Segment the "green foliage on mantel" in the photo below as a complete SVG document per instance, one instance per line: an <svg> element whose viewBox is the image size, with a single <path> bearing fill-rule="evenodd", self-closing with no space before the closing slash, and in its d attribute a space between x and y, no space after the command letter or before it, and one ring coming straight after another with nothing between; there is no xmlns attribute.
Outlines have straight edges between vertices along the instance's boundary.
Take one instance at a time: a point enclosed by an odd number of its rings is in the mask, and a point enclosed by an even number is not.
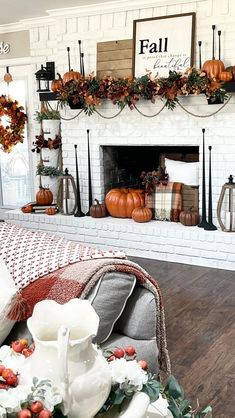
<svg viewBox="0 0 235 418"><path fill-rule="evenodd" d="M206 73L194 68L190 68L183 74L171 71L168 78L157 78L150 73L138 78L128 78L116 79L108 75L102 79L98 79L92 74L87 77L81 76L79 80L72 79L61 88L58 99L61 104L69 104L71 108L83 109L89 117L102 103L103 100L109 100L115 105L122 109L127 106L132 110L138 101L142 99L148 100L154 103L158 99L164 100L166 108L173 110L178 102L180 96L187 96L190 94L197 95L204 93L207 99L219 99L222 103L226 96L226 91L223 87L222 83L214 78L207 77Z"/></svg>

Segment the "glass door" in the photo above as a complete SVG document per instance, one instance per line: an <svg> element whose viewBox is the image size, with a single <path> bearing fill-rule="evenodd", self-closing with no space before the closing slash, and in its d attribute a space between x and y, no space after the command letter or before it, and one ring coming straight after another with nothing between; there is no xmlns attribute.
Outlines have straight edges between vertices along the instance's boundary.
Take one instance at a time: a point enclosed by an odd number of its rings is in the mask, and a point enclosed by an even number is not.
<svg viewBox="0 0 235 418"><path fill-rule="evenodd" d="M16 145L10 154L0 151L0 206L3 208L15 208L20 207L32 200L32 179L31 160L28 137L28 123L26 125L23 144L20 143ZM26 70L30 68L29 66L16 66L9 69L13 77L13 81L8 84L2 80L6 71L5 67L0 69L0 95L9 95L14 100L16 100L24 107L26 114L28 106L29 75ZM3 117L1 122L4 123Z"/></svg>

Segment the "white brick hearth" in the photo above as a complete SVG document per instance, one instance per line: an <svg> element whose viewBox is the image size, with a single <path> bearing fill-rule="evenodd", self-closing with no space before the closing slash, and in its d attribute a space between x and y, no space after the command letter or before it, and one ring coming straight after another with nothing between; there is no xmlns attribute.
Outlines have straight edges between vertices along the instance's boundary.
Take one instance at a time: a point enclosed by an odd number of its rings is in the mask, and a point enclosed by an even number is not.
<svg viewBox="0 0 235 418"><path fill-rule="evenodd" d="M80 218L75 218L72 216L64 216L59 214L52 216L41 214L24 214L18 210L6 212L4 217L14 223L32 229L38 229L65 236L67 238L82 243L86 243L91 246L97 246L106 249L124 249L127 255L143 257L160 260L226 269L235 271L235 234L224 233L220 231L215 231L207 232L197 227L185 227L180 224L164 222L152 221L146 224L138 224L129 219L116 219L111 217L96 219L88 217Z"/></svg>

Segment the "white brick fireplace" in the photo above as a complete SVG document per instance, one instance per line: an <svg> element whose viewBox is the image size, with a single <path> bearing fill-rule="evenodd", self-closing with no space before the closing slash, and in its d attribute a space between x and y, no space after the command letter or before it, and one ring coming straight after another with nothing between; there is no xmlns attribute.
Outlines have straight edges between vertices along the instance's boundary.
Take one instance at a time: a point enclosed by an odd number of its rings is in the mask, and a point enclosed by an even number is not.
<svg viewBox="0 0 235 418"><path fill-rule="evenodd" d="M63 153L63 164L75 175L74 143L78 145L78 157L82 204L82 208L85 213L88 208L87 144L87 129L90 129L90 143L93 198L103 199L104 192L102 152L102 145L192 145L201 147L202 141L202 128L206 128L206 144L213 146L212 163L213 202L214 223L217 224L216 213L216 207L221 188L227 179L228 175L235 172L235 120L233 116L234 98L225 109L215 116L207 118L194 118L179 108L172 111L164 110L160 116L153 118L145 118L134 110L125 109L116 119L104 119L95 113L91 118L83 114L71 121L62 121ZM46 215L25 215L18 212L10 213L6 216L15 222L28 227L51 231L65 236L70 239L107 248L111 247L125 250L128 255L140 256L155 259L235 270L235 234L231 234L220 231L205 231L197 227L187 227L171 222L159 222L154 220L147 224L138 224L129 219L119 219L111 218L95 219L88 217L80 218L68 217L61 215L50 217ZM202 115L213 112L218 109L219 105L208 106L203 96L181 99L187 110ZM145 114L155 113L160 104L153 105L142 102L137 106ZM111 105L106 105L98 110L102 115L107 116L113 115L118 110ZM77 111L67 109L62 115L67 118L74 116ZM206 161L209 161L207 152Z"/></svg>
<svg viewBox="0 0 235 418"><path fill-rule="evenodd" d="M83 114L73 120L62 122L63 164L75 176L74 144L78 144L78 155L82 205L84 213L88 208L87 153L87 129L90 129L90 142L92 173L92 188L93 198L103 199L104 193L102 146L109 145L142 146L140 145L202 146L202 128L206 128L206 149L212 144L212 172L214 221L217 225L216 208L221 188L230 174L235 174L235 96L221 112L208 118L203 117L218 110L221 105L208 105L204 96L179 99L187 111L203 116L194 117L177 107L174 111L164 110L158 117L148 118L143 116L135 110L124 109L122 113L115 118L103 118L96 113L90 117ZM198 61L197 40L203 40L202 61L211 57L211 25L215 23L222 32L222 55L226 66L235 64L235 54L234 50L235 34L234 22L235 16L235 0L163 0L147 1L135 0L131 2L122 0L116 4L108 2L102 10L97 6L89 6L66 11L49 11L49 17L22 22L23 27L30 30L30 39L32 75L47 61L55 61L57 70L62 74L68 69L66 47L70 45L72 69L79 68L78 46L77 40L82 39L85 55L85 69L87 73L96 70L96 46L97 42L132 38L133 20L148 17L169 15L192 12L196 12L196 66ZM169 261L188 263L235 270L235 235L218 231L208 232L196 227L184 227L180 224L152 221L147 224L138 224L128 219L115 219L110 217L101 219L67 217L62 215L54 216L23 214L19 211L7 212L6 217L21 225L50 231L64 235L70 239L104 247L122 248L126 250L127 254ZM163 105L160 101L155 105L142 101L136 106L143 114L152 115ZM104 117L109 117L117 113L117 108L108 102L98 109ZM63 109L62 114L66 119L75 116L78 111ZM36 111L39 107L38 96L35 87L34 99ZM206 167L208 160L208 152L206 158Z"/></svg>

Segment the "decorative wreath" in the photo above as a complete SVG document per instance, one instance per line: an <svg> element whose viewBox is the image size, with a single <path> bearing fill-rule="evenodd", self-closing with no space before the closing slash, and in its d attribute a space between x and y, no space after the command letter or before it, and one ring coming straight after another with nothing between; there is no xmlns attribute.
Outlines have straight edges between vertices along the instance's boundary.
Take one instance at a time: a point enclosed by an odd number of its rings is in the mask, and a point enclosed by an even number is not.
<svg viewBox="0 0 235 418"><path fill-rule="evenodd" d="M19 142L23 143L24 137L23 132L24 134L24 129L27 118L26 114L22 111L25 109L21 106L19 106L17 101L15 101L4 95L0 95L0 148L5 152L11 152L14 146ZM3 126L1 122L1 118L4 116L8 117L7 118L7 125Z"/></svg>

